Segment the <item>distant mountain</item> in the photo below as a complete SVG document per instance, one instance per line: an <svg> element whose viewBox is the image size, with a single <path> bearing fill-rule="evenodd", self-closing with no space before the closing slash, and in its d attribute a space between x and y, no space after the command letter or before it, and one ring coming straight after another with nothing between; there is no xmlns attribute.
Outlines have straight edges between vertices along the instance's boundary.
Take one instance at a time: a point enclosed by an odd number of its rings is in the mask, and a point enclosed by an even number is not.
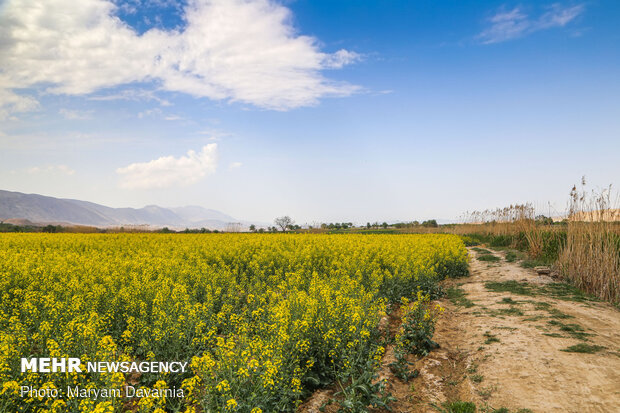
<svg viewBox="0 0 620 413"><path fill-rule="evenodd" d="M164 208L153 204L139 209L131 208L113 208L86 201L67 199L62 199L34 194L27 194L0 190L0 221L28 220L34 223L59 223L100 227L141 226L181 228L195 228L224 229L231 223L241 222L230 216L218 211L197 206L189 206L174 208Z"/></svg>
<svg viewBox="0 0 620 413"><path fill-rule="evenodd" d="M236 219L219 211L211 209L207 209L199 206L186 206L184 207L168 208L173 212L187 222L192 222L197 223L205 221L211 221L213 220L227 222L237 222Z"/></svg>

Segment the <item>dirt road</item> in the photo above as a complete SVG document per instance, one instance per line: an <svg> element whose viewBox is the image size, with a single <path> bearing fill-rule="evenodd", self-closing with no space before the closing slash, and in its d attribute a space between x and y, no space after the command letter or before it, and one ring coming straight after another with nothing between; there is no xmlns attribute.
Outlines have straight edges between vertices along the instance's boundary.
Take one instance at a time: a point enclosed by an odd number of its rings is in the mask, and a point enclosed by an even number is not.
<svg viewBox="0 0 620 413"><path fill-rule="evenodd" d="M471 277L448 281L448 297L440 302L448 309L438 322L434 339L442 346L415 365L422 373L413 382L413 392L408 403L395 411L437 412L442 410L428 406L433 403L439 406L446 402L467 401L475 403L481 412L504 408L511 412L576 412L620 412L620 311L608 304L588 299L575 290L547 276L539 276L534 270L522 268L516 263L506 263L503 253L491 252L501 260L495 262L477 260L481 253L471 250Z"/></svg>

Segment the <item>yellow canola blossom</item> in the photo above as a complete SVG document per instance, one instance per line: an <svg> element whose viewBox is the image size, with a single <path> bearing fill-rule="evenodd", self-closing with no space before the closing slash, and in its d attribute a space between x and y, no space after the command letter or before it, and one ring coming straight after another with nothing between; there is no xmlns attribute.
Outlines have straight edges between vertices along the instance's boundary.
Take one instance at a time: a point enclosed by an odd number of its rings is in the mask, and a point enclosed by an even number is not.
<svg viewBox="0 0 620 413"><path fill-rule="evenodd" d="M350 368L358 359L379 360L384 350L377 345L379 320L388 312L388 304L400 302L402 296L420 302L417 290L427 290L442 277L463 275L467 270L467 252L460 238L451 235L299 234L0 234L0 411L172 411L293 411L309 388L327 384L338 370ZM20 373L20 357L80 357L83 369L88 361L189 361L186 374L156 373L133 377L119 373L86 374L68 373ZM18 394L21 385L34 388L61 389L78 386L86 389L121 388L122 396L98 400L64 397L60 400ZM127 399L123 389L132 382L137 387L158 388L175 386L184 390L186 398ZM421 319L433 317L427 311Z"/></svg>

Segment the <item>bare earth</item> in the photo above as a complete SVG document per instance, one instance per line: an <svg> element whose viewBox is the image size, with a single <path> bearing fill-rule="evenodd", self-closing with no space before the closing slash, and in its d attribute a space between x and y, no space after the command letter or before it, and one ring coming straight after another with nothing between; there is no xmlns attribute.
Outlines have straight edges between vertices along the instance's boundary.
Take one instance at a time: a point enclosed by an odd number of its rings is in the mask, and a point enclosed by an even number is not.
<svg viewBox="0 0 620 413"><path fill-rule="evenodd" d="M525 408L535 412L620 412L620 311L608 304L594 301L583 302L553 298L546 294L532 296L490 291L484 286L486 282L502 282L513 280L541 287L555 281L550 277L537 275L535 271L504 261L503 254L493 253L502 258L499 263L488 264L474 258L477 253L471 251L471 277L453 281L460 285L474 305L468 308L455 305L448 300L440 301L447 309L438 323L434 338L442 347L417 363L422 375L414 381L419 404L405 411L438 412L428 406L429 401L439 405L446 401L462 400L474 402L480 408L508 408L512 413ZM566 352L560 350L581 343L605 347L594 354ZM580 339L562 330L562 325L580 325L587 335ZM501 301L507 298L518 303L512 305ZM489 337L496 337L500 342L490 342Z"/></svg>
<svg viewBox="0 0 620 413"><path fill-rule="evenodd" d="M556 286L554 279L505 261L502 253L493 252L502 260L496 263L477 261L475 251L471 251L471 277L446 281L445 288L458 287L471 302L467 306L447 298L438 301L446 310L437 323L434 339L441 347L420 360L411 355L412 369L419 369L420 376L406 383L396 378L387 366L394 361L393 348L387 347L379 377L388 381L388 389L397 400L391 406L393 412L444 412L443 403L459 401L475 402L478 412L492 412L503 407L512 412L572 412L576 413L599 412L611 413L620 412L620 311L611 305L593 300L584 300L568 295L555 298L547 288ZM527 295L506 292L495 292L484 286L488 282L504 282L513 280L524 284L532 292ZM299 408L300 412L317 412L333 393L331 389L316 393ZM561 351L579 343L602 347L592 354ZM401 321L397 312L389 320L390 333L395 333ZM335 406L328 406L327 412L336 410Z"/></svg>

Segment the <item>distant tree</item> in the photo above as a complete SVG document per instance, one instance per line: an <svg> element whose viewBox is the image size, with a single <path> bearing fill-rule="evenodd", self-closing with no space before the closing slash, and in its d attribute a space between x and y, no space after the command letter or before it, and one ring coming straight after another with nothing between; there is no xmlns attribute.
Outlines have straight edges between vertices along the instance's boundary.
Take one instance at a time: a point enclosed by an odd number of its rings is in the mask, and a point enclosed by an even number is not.
<svg viewBox="0 0 620 413"><path fill-rule="evenodd" d="M388 226L387 222L383 222L382 225L382 226L385 230Z"/></svg>
<svg viewBox="0 0 620 413"><path fill-rule="evenodd" d="M259 234L260 233L264 233L265 231L265 229L261 227L261 228L258 229Z"/></svg>
<svg viewBox="0 0 620 413"><path fill-rule="evenodd" d="M282 232L286 232L286 231L289 227L290 226L294 224L294 220L291 217L287 216L281 216L283 217L279 217L274 220L275 224L280 228Z"/></svg>
<svg viewBox="0 0 620 413"><path fill-rule="evenodd" d="M438 227L437 221L434 219L430 220L428 220L424 221L421 225L424 227Z"/></svg>
<svg viewBox="0 0 620 413"><path fill-rule="evenodd" d="M252 223L249 227L249 230L252 232L256 232L256 226L253 224Z"/></svg>
<svg viewBox="0 0 620 413"><path fill-rule="evenodd" d="M371 226L370 222L367 222L366 227L368 230L369 228L370 230Z"/></svg>
<svg viewBox="0 0 620 413"><path fill-rule="evenodd" d="M553 225L553 219L549 217L547 217L543 215L539 215L535 217L535 222L539 224L546 225Z"/></svg>

